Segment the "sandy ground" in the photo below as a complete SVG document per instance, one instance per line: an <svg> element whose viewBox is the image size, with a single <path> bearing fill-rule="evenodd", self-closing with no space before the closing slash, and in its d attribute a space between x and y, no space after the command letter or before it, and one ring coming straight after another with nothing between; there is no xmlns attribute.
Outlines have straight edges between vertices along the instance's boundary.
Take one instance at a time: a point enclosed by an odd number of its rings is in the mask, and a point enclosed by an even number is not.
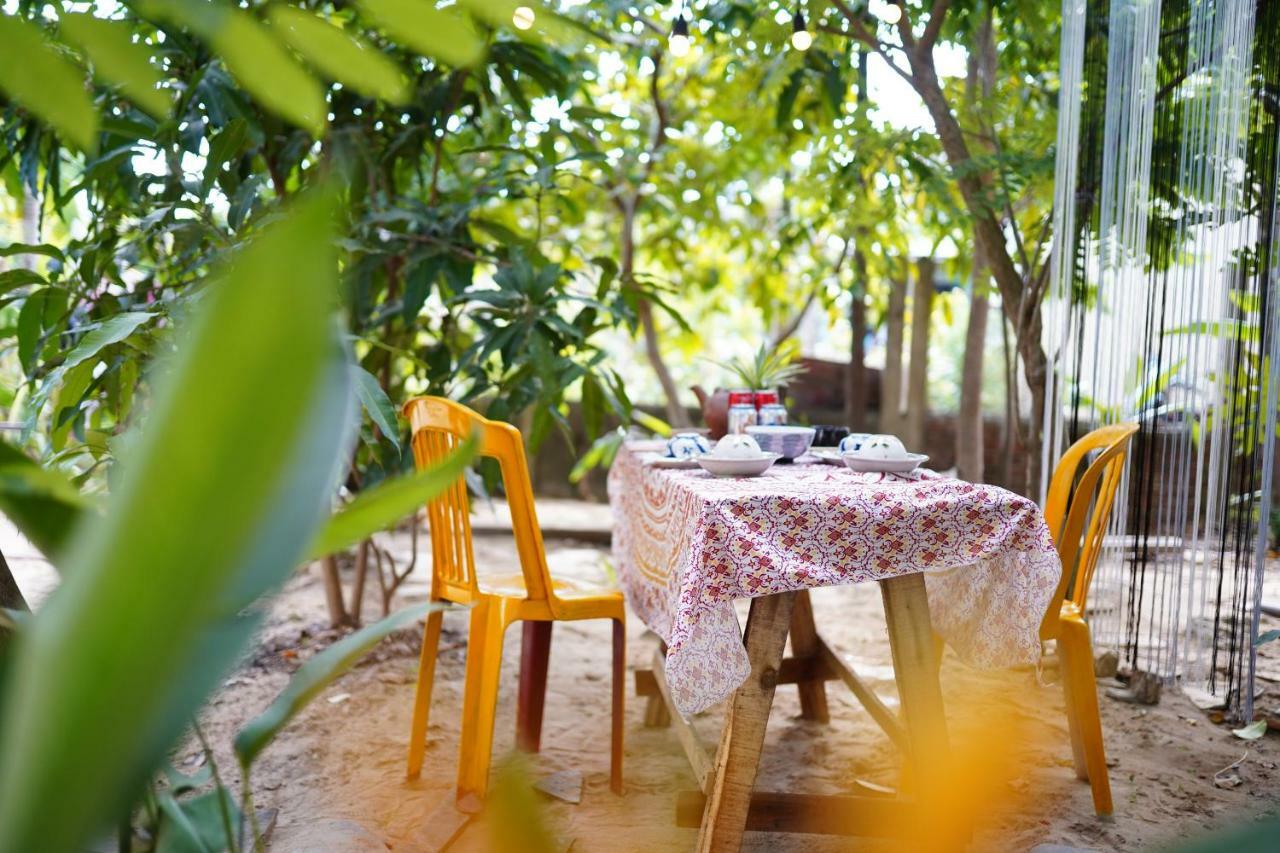
<svg viewBox="0 0 1280 853"><path fill-rule="evenodd" d="M1031 670L984 672L971 670L948 653L942 675L953 747L960 753L1008 753L1010 773L990 776L991 790L981 795L975 849L1020 851L1046 842L1102 850L1157 849L1197 833L1275 812L1280 804L1280 735L1245 744L1172 689L1153 708L1102 699L1102 714L1117 813L1111 821L1094 818L1088 785L1074 778L1060 686L1043 684ZM452 799L465 657L465 614L448 615L437 674L425 771L420 781L405 782L404 763L420 630L395 636L318 697L259 758L252 780L257 806L279 810L269 849L276 851L422 850ZM541 753L527 767L534 779L567 769L584 775L582 802L576 806L538 795L537 801L561 851L646 851L691 849L697 832L674 826L676 792L695 788L673 730L643 727L643 702L628 688L625 797L608 790L608 624L556 624ZM892 787L898 781L898 758L880 731L844 688L830 684L831 724L801 721L795 689L779 687L759 776L759 788L817 793L850 793L857 778ZM229 747L237 728L267 705L299 664L337 636L327 628L322 585L316 573L301 571L273 603L268 625L255 651L213 699L201 718L225 778L236 781ZM872 584L814 591L818 630L893 705L892 673L878 590ZM744 850L895 850L885 843L841 838L748 833ZM495 765L512 751L519 633L508 633L495 748ZM607 552L595 546L553 541L547 546L553 571L581 576L603 576ZM35 555L10 560L28 596L38 601L54 582ZM514 550L504 538L485 536L476 539L477 563L496 572L514 568ZM646 667L656 641L637 618L628 623L629 663ZM490 850L494 821L481 818L465 828L451 850ZM714 709L694 721L705 742L715 744L723 709ZM421 600L427 591L421 571L402 589L401 602ZM175 764L190 771L204 760L189 744L175 755ZM1234 788L1214 785L1215 774L1241 759ZM1280 684L1265 682L1260 708L1280 707ZM408 536L395 536L392 551L407 550ZM12 531L2 531L7 555L14 548Z"/></svg>

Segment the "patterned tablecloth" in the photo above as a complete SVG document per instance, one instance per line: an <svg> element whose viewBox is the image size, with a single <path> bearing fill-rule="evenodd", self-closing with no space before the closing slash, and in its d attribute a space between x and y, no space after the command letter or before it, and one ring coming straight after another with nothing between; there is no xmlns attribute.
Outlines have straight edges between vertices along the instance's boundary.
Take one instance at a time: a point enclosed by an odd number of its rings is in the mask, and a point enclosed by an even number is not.
<svg viewBox="0 0 1280 853"><path fill-rule="evenodd" d="M702 471L661 469L644 465L654 443L630 443L621 449L609 473L609 495L615 518L613 553L621 583L634 610L668 645L666 673L676 706L687 717L728 697L750 674L733 600L799 589L860 582L925 571L933 627L963 659L980 667L1035 663L1039 656L1038 627L1060 575L1060 563L1041 512L1034 502L995 486L977 485L922 470L908 477L858 473L831 465L777 465L759 478L717 479Z"/></svg>

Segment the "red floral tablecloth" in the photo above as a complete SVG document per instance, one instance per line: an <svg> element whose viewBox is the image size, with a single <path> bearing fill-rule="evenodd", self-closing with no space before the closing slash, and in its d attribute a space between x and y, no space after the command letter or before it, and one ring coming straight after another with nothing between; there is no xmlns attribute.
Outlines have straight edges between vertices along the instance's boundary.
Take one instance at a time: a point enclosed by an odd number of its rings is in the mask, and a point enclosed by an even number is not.
<svg viewBox="0 0 1280 853"><path fill-rule="evenodd" d="M609 495L615 518L613 553L620 580L633 610L668 644L666 675L677 707L687 717L728 697L750 674L733 600L799 589L861 582L925 571L932 624L962 658L980 667L1035 663L1039 655L1038 628L1060 575L1060 561L1036 503L995 486L977 485L922 470L908 477L858 473L831 465L776 465L761 478L717 479L702 471L661 469L643 465L654 443L629 443L621 449L609 473Z"/></svg>

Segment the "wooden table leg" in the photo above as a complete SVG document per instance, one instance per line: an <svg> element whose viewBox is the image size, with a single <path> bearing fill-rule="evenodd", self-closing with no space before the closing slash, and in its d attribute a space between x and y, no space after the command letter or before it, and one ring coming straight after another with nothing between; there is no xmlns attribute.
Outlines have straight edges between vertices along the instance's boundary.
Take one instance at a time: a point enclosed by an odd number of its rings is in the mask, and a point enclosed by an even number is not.
<svg viewBox="0 0 1280 853"><path fill-rule="evenodd" d="M946 764L949 748L942 697L937 668L924 578L922 574L914 573L880 581L895 674L910 747L908 759L913 765L913 776L922 799L929 797L932 779L928 768Z"/></svg>
<svg viewBox="0 0 1280 853"><path fill-rule="evenodd" d="M737 851L741 845L765 733L797 592L787 592L753 599L744 635L744 642L751 665L751 674L731 700L714 766L697 847L697 851Z"/></svg>
<svg viewBox="0 0 1280 853"><path fill-rule="evenodd" d="M791 617L790 634L792 653L794 657L804 659L816 657L819 653L819 639L817 635L809 590L802 590L797 593ZM817 678L812 680L799 682L798 687L802 719L830 722L824 678Z"/></svg>
<svg viewBox="0 0 1280 853"><path fill-rule="evenodd" d="M644 724L648 728L658 728L671 726L672 718L667 704L660 691L649 694L646 702ZM658 655L664 659L667 651L667 646L665 642L659 642Z"/></svg>

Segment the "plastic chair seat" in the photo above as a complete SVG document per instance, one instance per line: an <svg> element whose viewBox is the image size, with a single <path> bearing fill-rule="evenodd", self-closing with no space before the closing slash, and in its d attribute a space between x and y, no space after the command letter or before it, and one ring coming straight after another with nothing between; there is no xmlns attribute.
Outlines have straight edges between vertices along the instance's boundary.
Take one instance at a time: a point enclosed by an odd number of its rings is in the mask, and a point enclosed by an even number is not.
<svg viewBox="0 0 1280 853"><path fill-rule="evenodd" d="M584 602L591 599L616 599L621 602L622 592L615 587L551 575L551 588L560 599ZM481 594L522 599L527 598L527 587L523 573L478 573L477 582Z"/></svg>

